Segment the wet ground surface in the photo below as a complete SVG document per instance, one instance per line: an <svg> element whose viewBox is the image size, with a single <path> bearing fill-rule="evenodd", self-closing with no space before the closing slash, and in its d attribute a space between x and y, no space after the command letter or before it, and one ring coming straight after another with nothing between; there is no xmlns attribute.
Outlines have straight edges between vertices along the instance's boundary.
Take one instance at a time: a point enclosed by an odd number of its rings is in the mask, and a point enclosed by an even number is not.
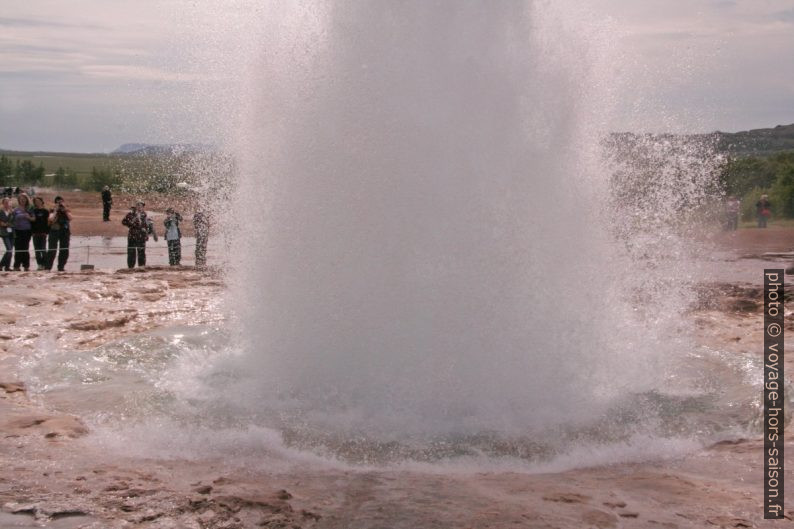
<svg viewBox="0 0 794 529"><path fill-rule="evenodd" d="M48 344L67 350L91 350L109 342L167 327L213 325L223 318L218 305L225 289L223 280L212 272L166 267L114 272L112 263L125 255L109 251L98 272L53 274L42 272L0 273L0 446L0 527L105 528L231 528L264 527L385 528L465 527L476 528L619 528L781 527L794 518L794 494L786 494L788 521L764 521L761 509L761 438L756 434L645 462L606 464L570 470L531 474L504 469L422 468L356 468L296 454L270 453L241 465L239 454L172 457L141 456L133 451L105 449L82 417L57 410L23 381L20 365ZM783 262L759 258L755 242L742 246L735 237L724 251L702 260L715 266L697 282L698 298L690 313L697 343L736 355L762 355L760 288L763 267L778 266ZM794 437L788 434L787 481L794 475ZM786 250L794 232L773 233L777 252ZM794 355L788 354L787 372L794 370ZM794 331L794 321L788 311L786 328Z"/></svg>

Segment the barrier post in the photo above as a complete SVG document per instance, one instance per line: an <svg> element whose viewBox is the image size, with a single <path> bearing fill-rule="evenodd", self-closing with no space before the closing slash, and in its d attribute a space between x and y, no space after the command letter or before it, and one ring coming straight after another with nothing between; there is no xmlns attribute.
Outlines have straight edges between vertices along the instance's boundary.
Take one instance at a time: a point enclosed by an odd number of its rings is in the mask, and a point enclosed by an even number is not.
<svg viewBox="0 0 794 529"><path fill-rule="evenodd" d="M93 270L94 266L90 264L89 265L90 257L90 245L87 245L86 248L87 252L86 253L86 263L80 266L81 271L86 270Z"/></svg>

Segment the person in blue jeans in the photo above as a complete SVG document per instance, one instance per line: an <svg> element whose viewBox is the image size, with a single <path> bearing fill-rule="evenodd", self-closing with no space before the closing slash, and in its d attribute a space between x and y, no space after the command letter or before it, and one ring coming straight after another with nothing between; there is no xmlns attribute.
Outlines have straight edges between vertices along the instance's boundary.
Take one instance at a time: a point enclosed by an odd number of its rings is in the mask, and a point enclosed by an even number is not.
<svg viewBox="0 0 794 529"><path fill-rule="evenodd" d="M3 196L0 206L0 235L4 248L4 252L0 264L0 270L6 271L10 271L12 255L13 243L12 211L10 199Z"/></svg>
<svg viewBox="0 0 794 529"><path fill-rule="evenodd" d="M62 197L56 195L55 200L55 207L51 210L49 219L50 225L50 229L48 239L48 248L47 269L51 270L54 263L57 250L57 271L64 271L69 256L70 234L70 225L72 218L72 214L65 204Z"/></svg>
<svg viewBox="0 0 794 529"><path fill-rule="evenodd" d="M17 197L17 206L12 213L12 224L14 231L14 257L13 270L18 271L22 268L28 272L30 265L30 242L32 234L32 222L34 219L28 195L24 193L20 193Z"/></svg>

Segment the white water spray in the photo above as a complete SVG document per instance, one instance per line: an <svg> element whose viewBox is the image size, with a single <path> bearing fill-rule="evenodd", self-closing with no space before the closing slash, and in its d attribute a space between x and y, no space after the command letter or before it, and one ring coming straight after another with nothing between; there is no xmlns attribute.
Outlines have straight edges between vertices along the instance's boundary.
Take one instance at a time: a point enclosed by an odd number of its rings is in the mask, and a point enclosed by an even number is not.
<svg viewBox="0 0 794 529"><path fill-rule="evenodd" d="M609 179L599 153L612 96L598 66L605 60L602 35L571 17L564 7L522 2L369 2L308 7L271 19L248 97L251 106L237 146L241 170L239 247L247 247L232 296L244 331L244 369L252 378L238 397L250 411L272 418L283 427L378 440L432 439L483 435L531 436L548 429L593 423L626 394L651 389L660 372L651 372L663 348L640 346L640 337L654 343L653 329L639 331L628 296L639 274L632 274L610 234L610 213L605 210Z"/></svg>

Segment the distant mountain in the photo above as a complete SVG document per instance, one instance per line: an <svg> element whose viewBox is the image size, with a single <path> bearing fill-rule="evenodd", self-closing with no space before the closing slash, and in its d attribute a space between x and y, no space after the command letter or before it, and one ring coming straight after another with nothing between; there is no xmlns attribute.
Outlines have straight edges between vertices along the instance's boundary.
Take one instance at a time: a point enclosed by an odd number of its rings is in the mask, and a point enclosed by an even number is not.
<svg viewBox="0 0 794 529"><path fill-rule="evenodd" d="M118 147L118 148L111 152L111 154L128 154L140 151L152 146L153 145L141 143L127 143Z"/></svg>
<svg viewBox="0 0 794 529"><path fill-rule="evenodd" d="M718 147L722 150L740 156L752 155L759 156L771 155L784 150L794 150L794 124L788 125L779 125L773 128L757 129L733 133L717 132L718 140Z"/></svg>
<svg viewBox="0 0 794 529"><path fill-rule="evenodd" d="M110 154L117 155L139 155L152 156L175 155L206 152L216 150L214 146L203 144L155 144L133 143L129 143L121 145Z"/></svg>

